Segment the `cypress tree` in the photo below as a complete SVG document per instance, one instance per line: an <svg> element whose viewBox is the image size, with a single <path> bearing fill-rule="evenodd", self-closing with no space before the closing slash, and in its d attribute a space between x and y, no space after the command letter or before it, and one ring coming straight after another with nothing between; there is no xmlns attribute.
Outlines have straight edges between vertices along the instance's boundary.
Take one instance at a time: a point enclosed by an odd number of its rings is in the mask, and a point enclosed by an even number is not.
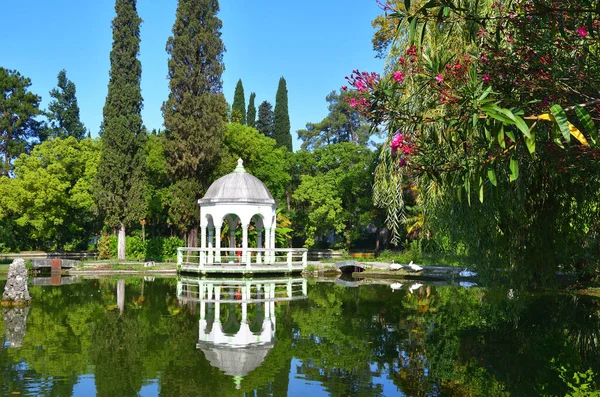
<svg viewBox="0 0 600 397"><path fill-rule="evenodd" d="M246 119L245 98L243 86L241 79L239 79L236 86L232 108L231 119L232 122L237 122L244 125L246 124Z"/></svg>
<svg viewBox="0 0 600 397"><path fill-rule="evenodd" d="M255 128L256 122L256 115L255 98L256 94L255 93L251 93L249 101L248 109L247 114L247 125L253 128Z"/></svg>
<svg viewBox="0 0 600 397"><path fill-rule="evenodd" d="M126 227L137 223L145 216L146 208L143 188L145 183L144 179L145 149L146 134L142 124L141 111L143 106L140 86L141 78L141 62L137 59L140 43L140 28L141 20L137 13L135 0L115 0L116 17L112 20L113 42L110 58L111 68L109 74L108 92L103 111L103 120L100 130L102 145L94 192L98 209L104 215L106 226L118 228L118 260L125 260L125 239Z"/></svg>
<svg viewBox="0 0 600 397"><path fill-rule="evenodd" d="M197 202L212 180L212 173L218 163L227 114L227 103L222 93L223 53L225 49L221 37L222 22L217 16L220 4L215 0L179 0L171 36L167 42L166 50L169 55L168 70L170 93L162 108L165 128L165 150L168 172L171 180L169 217L180 231L188 234L188 246L197 246L198 214Z"/></svg>
<svg viewBox="0 0 600 397"><path fill-rule="evenodd" d="M256 123L256 129L264 135L273 139L274 135L274 114L272 109L272 105L267 101L263 101L259 106L258 113L258 119Z"/></svg>
<svg viewBox="0 0 600 397"><path fill-rule="evenodd" d="M276 95L276 99L274 113L274 138L277 142L279 146L285 146L291 153L292 149L292 139L290 129L290 122L288 108L288 92L286 86L286 80L281 76Z"/></svg>
<svg viewBox="0 0 600 397"><path fill-rule="evenodd" d="M51 137L56 137L65 138L71 136L81 140L87 136L87 131L80 119L80 112L77 101L75 84L67 78L65 70L61 70L56 78L58 79L57 88L50 90L50 95L53 99L49 104L47 114L49 121L41 133L41 141Z"/></svg>

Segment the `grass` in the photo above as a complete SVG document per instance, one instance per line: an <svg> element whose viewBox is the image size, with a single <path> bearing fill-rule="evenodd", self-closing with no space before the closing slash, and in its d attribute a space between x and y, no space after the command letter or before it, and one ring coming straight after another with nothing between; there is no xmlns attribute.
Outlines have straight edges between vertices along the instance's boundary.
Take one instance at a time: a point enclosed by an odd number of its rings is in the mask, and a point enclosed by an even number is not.
<svg viewBox="0 0 600 397"><path fill-rule="evenodd" d="M320 261L322 263L334 263L346 260L355 260L358 262L380 262L391 263L392 261L396 263L407 264L412 261L420 265L435 266L460 267L465 267L468 263L465 257L454 255L431 253L421 253L414 251L392 251L386 250L381 252L376 256L372 258L355 258L350 255L346 255L336 258L327 258Z"/></svg>

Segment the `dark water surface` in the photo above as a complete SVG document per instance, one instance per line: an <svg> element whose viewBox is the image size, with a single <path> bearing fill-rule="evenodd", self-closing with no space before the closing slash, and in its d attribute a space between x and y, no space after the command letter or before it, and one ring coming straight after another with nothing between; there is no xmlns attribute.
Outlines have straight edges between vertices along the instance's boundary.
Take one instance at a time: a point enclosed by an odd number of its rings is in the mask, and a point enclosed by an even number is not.
<svg viewBox="0 0 600 397"><path fill-rule="evenodd" d="M322 282L283 277L275 279L215 280L151 278L85 279L71 285L29 287L34 301L30 309L3 309L0 332L5 338L0 350L0 395L43 396L413 396L565 396L575 371L600 373L600 300L557 293L529 294L504 288L490 289L435 285L414 286L380 285Z"/></svg>

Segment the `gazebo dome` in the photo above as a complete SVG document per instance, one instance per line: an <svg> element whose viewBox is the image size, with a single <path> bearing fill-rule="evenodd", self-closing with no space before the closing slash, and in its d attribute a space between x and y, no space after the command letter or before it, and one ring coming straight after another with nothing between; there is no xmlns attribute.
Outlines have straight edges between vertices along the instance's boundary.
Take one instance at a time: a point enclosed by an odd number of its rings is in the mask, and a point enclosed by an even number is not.
<svg viewBox="0 0 600 397"><path fill-rule="evenodd" d="M246 172L243 166L243 161L239 158L238 164L233 172L222 177L211 184L203 198L198 200L199 204L222 203L239 203L274 204L276 203L267 187L261 180Z"/></svg>

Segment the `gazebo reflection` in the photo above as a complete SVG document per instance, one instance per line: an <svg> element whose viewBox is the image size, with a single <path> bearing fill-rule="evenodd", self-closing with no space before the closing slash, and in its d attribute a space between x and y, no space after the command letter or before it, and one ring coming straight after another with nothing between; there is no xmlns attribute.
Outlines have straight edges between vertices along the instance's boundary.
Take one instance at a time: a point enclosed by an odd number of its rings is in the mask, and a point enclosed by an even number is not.
<svg viewBox="0 0 600 397"><path fill-rule="evenodd" d="M243 378L261 365L276 342L276 326L275 303L307 298L307 279L296 277L267 278L251 279L247 278L235 279L215 279L183 277L177 283L177 298L184 302L199 302L200 306L199 335L196 347L201 350L212 366L218 368L227 375L233 377L236 387L240 389Z"/></svg>

